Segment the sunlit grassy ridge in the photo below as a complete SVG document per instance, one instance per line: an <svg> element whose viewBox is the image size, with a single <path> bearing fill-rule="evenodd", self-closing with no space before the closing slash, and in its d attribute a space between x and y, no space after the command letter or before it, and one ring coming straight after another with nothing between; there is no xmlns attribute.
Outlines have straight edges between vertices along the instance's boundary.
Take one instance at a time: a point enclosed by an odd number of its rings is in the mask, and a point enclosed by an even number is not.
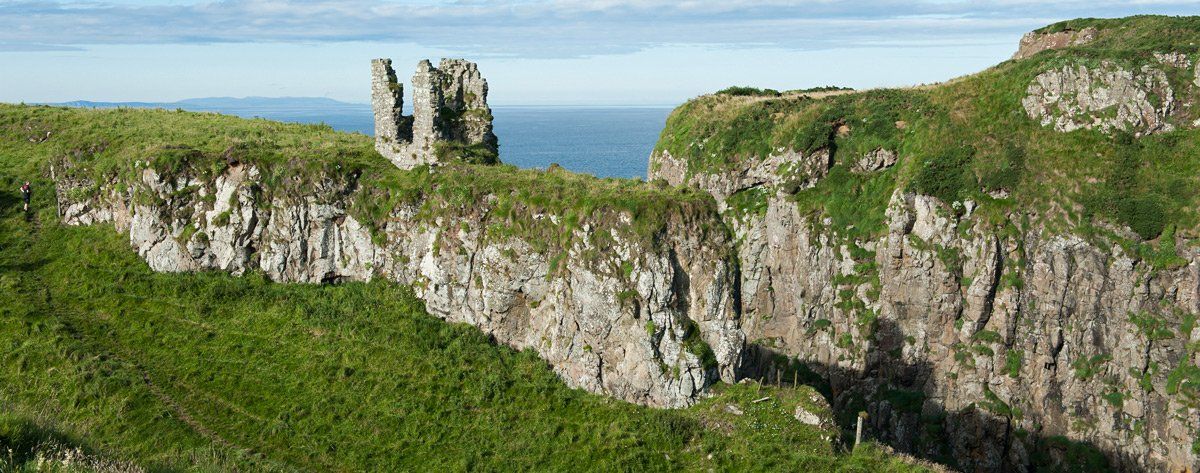
<svg viewBox="0 0 1200 473"><path fill-rule="evenodd" d="M796 404L820 411L808 398L812 388L718 387L719 395L690 409L667 411L644 408L567 388L535 354L497 346L473 327L447 324L429 315L408 289L384 282L324 286L275 284L254 273L240 278L214 273L171 275L152 273L111 227L71 228L57 225L48 167L65 156L98 182L126 179L146 161L163 172L217 173L233 161L259 165L277 192L301 192L308 177L357 178L362 194L381 197L375 207L433 201L424 211L466 206L490 192L508 200L513 223L524 213L538 209L582 216L598 212L630 212L652 233L656 221L688 214L678 209L711 209L711 199L702 194L622 180L602 180L558 171L539 173L505 167L463 166L407 173L395 170L371 151L367 137L332 132L328 128L169 111L88 111L0 105L0 397L0 468L28 468L49 443L77 447L90 455L159 470L313 470L328 471L449 470L677 470L724 469L832 471L908 471L916 468L870 445L849 454L828 439L838 434L791 418ZM23 179L34 180L34 213L21 213L15 187ZM514 224L493 231L531 232Z"/></svg>
<svg viewBox="0 0 1200 473"><path fill-rule="evenodd" d="M369 136L337 132L324 125L287 124L258 119L252 120L206 113L132 109L92 110L0 104L0 138L8 142L9 152L22 159L13 164L20 175L44 174L55 161L66 160L72 177L86 178L100 186L116 182L128 184L140 180L140 170L149 167L164 175L183 174L204 180L214 178L235 163L251 164L260 171L264 204L279 195L308 196L315 182L327 180L349 182L358 191L349 212L371 228L378 228L394 209L406 205L420 205L422 217L432 222L440 215L469 211L490 199L494 216L488 235L524 237L533 244L565 244L580 221L591 218L593 224L615 222L618 212L630 216L634 225L616 228L629 236L652 242L673 219L715 220L715 204L706 194L688 189L665 188L627 179L603 179L571 172L523 170L512 167L462 164L402 171L379 157ZM532 215L556 214L566 222L561 228Z"/></svg>
<svg viewBox="0 0 1200 473"><path fill-rule="evenodd" d="M819 149L831 149L836 163L829 176L813 189L797 192L793 198L813 217L830 217L842 235L876 236L880 233L888 196L898 188L933 195L947 202L971 199L983 206L980 215L1006 226L1005 211L1021 207L1054 231L1109 236L1109 232L1093 224L1102 221L1128 226L1143 240L1153 240L1170 231L1190 239L1200 235L1200 213L1196 212L1200 174L1200 132L1191 125L1200 115L1200 109L1181 104L1200 102L1193 68L1182 69L1164 66L1154 53L1180 53L1200 63L1200 17L1177 18L1145 16L1116 20L1074 20L1047 27L1047 31L1093 27L1101 30L1095 43L1045 52L1021 61L1007 61L977 74L930 87L876 90L819 98L797 97L765 98L716 94L692 100L672 113L655 150L686 160L691 174L727 172L784 149L809 152ZM1028 118L1021 104L1030 83L1042 72L1067 66L1096 65L1105 60L1132 71L1148 65L1165 71L1179 105L1169 119L1178 130L1137 139L1128 133L1105 134L1099 131L1057 132ZM902 159L894 169L862 177L848 172L852 162L877 147L897 151ZM1136 242L1116 238L1122 244L1136 247Z"/></svg>

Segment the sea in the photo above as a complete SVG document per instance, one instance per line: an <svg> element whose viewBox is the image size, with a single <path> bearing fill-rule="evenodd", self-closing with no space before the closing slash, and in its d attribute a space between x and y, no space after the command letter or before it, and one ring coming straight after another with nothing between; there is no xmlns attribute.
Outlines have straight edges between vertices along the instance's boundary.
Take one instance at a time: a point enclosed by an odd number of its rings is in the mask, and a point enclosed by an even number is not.
<svg viewBox="0 0 1200 473"><path fill-rule="evenodd" d="M499 139L501 161L523 168L546 168L555 163L571 171L591 174L599 177L646 178L649 157L672 107L613 106L493 106L494 130ZM208 99L194 99L166 104L154 103L133 103L75 102L56 104L61 105L105 108L115 106L155 107L224 113L248 118L257 117L280 121L306 123L323 123L341 131L373 135L373 116L369 106L334 101L318 102L311 99L283 99L261 98L234 99L212 98Z"/></svg>

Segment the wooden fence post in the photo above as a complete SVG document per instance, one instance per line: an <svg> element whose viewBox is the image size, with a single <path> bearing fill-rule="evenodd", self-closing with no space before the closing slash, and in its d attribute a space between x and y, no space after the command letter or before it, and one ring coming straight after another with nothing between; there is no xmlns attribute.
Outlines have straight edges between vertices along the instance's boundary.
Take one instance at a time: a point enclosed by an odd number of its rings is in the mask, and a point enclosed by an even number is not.
<svg viewBox="0 0 1200 473"><path fill-rule="evenodd" d="M862 435L863 424L864 420L867 416L867 412L861 410L858 416L856 431L854 448L858 448L857 447L861 441Z"/></svg>

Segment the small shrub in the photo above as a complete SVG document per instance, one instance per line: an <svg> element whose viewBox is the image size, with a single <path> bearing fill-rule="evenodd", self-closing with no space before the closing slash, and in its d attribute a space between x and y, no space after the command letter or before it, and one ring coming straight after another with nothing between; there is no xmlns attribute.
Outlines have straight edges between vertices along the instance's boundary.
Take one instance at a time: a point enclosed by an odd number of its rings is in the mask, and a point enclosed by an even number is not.
<svg viewBox="0 0 1200 473"><path fill-rule="evenodd" d="M231 213L229 210L226 210L217 215L213 220L213 225L218 226L224 226L229 224Z"/></svg>
<svg viewBox="0 0 1200 473"><path fill-rule="evenodd" d="M1128 197L1117 201L1116 208L1120 222L1126 225L1145 240L1155 239L1162 234L1167 224L1167 217L1163 206L1156 197L1150 196L1143 197Z"/></svg>
<svg viewBox="0 0 1200 473"><path fill-rule="evenodd" d="M1082 380L1086 380L1090 379L1099 372L1100 366L1112 359L1110 355L1106 354L1099 354L1088 358L1086 357L1075 360L1072 364L1075 376Z"/></svg>
<svg viewBox="0 0 1200 473"><path fill-rule="evenodd" d="M830 85L826 86L822 86L800 89L788 90L787 93L819 93L824 92L847 91L851 91L856 90L850 87L845 87Z"/></svg>
<svg viewBox="0 0 1200 473"><path fill-rule="evenodd" d="M973 148L961 147L936 155L923 161L919 170L912 183L912 188L918 192L935 197L948 204L958 200L968 191L971 179L968 178L967 167L973 156Z"/></svg>
<svg viewBox="0 0 1200 473"><path fill-rule="evenodd" d="M776 97L781 95L780 91L773 89L763 89L745 86L732 86L715 93L718 95L741 96L759 96Z"/></svg>
<svg viewBox="0 0 1200 473"><path fill-rule="evenodd" d="M999 343L1002 339L1000 334L994 331L986 330L982 330L973 335L973 340L986 343Z"/></svg>
<svg viewBox="0 0 1200 473"><path fill-rule="evenodd" d="M1024 172L1026 150L1018 146L1009 144L1005 148L999 159L990 167L980 172L980 183L983 188L989 190L1012 190L1016 188L1020 181Z"/></svg>
<svg viewBox="0 0 1200 473"><path fill-rule="evenodd" d="M1122 409L1125 396L1123 393L1114 390L1101 395L1109 404L1118 409Z"/></svg>
<svg viewBox="0 0 1200 473"><path fill-rule="evenodd" d="M1107 458L1103 452L1093 445L1083 442L1073 441L1063 436L1051 436L1038 443L1035 450L1031 455L1030 459L1035 471L1060 471L1067 467L1066 471L1099 473L1116 471L1109 463Z"/></svg>
<svg viewBox="0 0 1200 473"><path fill-rule="evenodd" d="M714 352L707 342L701 337L699 328L694 321L689 320L686 334L683 341L683 345L686 350L697 357L705 369L717 369L718 363Z"/></svg>
<svg viewBox="0 0 1200 473"><path fill-rule="evenodd" d="M479 143L468 145L456 142L450 142L440 141L435 143L434 148L434 155L440 162L459 161L469 164L483 164L488 165L499 164L499 159L498 154L483 143Z"/></svg>
<svg viewBox="0 0 1200 473"><path fill-rule="evenodd" d="M730 196L726 201L728 207L727 211L739 219L752 216L757 217L761 217L765 215L767 211L770 192L761 186L739 191Z"/></svg>
<svg viewBox="0 0 1200 473"><path fill-rule="evenodd" d="M1166 388L1168 394L1174 396L1181 396L1190 404L1194 406L1200 401L1200 368L1193 365L1188 361L1184 359L1178 367L1168 374Z"/></svg>
<svg viewBox="0 0 1200 473"><path fill-rule="evenodd" d="M1175 333L1170 329L1166 320L1154 314L1147 312L1130 313L1129 321L1137 327L1139 332L1150 341L1157 341L1170 339L1175 337Z"/></svg>
<svg viewBox="0 0 1200 473"><path fill-rule="evenodd" d="M1005 370L1011 378L1018 378L1019 376L1020 369L1023 363L1023 358L1024 354L1022 350L1010 350L1006 353Z"/></svg>
<svg viewBox="0 0 1200 473"><path fill-rule="evenodd" d="M1001 399L985 385L984 390L985 399L979 403L982 408L1000 416L1005 417L1022 418L1022 413L1020 409L1012 407Z"/></svg>

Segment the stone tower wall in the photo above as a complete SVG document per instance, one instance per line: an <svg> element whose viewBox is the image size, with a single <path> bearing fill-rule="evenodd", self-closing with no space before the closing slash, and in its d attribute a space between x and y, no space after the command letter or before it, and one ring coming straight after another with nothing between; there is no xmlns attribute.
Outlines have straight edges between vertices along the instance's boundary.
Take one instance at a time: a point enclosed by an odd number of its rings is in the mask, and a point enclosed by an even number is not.
<svg viewBox="0 0 1200 473"><path fill-rule="evenodd" d="M375 133L376 139L394 143L400 139L399 132L401 128L403 99L403 85L398 83L389 59L374 59L371 65L371 72L372 108L374 113Z"/></svg>
<svg viewBox="0 0 1200 473"><path fill-rule="evenodd" d="M436 69L429 60L420 61L411 81L413 100L413 117L402 115L403 87L398 81L389 59L377 59L372 62L372 104L375 117L376 137L376 149L399 167L406 169L425 164L439 164L436 148L438 142L451 142L468 146L481 146L494 154L498 147L498 141L493 132L491 111L487 104L487 84L474 63L460 59L443 59Z"/></svg>

